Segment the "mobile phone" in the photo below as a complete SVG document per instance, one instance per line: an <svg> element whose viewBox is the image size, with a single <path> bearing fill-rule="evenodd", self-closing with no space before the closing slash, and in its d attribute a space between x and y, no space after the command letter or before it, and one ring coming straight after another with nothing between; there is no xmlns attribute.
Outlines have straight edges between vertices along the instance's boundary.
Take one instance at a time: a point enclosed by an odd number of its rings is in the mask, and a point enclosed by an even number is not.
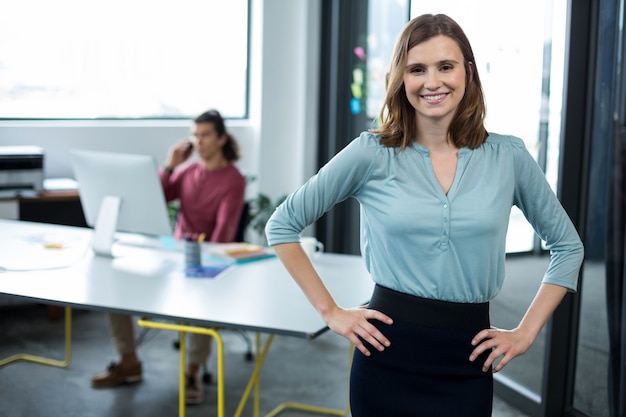
<svg viewBox="0 0 626 417"><path fill-rule="evenodd" d="M190 142L188 142L186 147L184 151L184 154L185 158L190 156L193 150L193 144Z"/></svg>

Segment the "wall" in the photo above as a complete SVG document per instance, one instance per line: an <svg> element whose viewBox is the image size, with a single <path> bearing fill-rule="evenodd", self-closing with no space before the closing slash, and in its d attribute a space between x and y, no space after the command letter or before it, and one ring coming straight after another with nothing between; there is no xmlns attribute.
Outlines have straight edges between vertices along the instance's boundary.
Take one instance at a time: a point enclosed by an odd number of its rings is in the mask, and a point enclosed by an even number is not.
<svg viewBox="0 0 626 417"><path fill-rule="evenodd" d="M293 190L313 173L316 157L318 64L320 0L252 0L253 34L252 32L250 119L242 121L228 121L228 127L241 144L243 157L238 165L247 173L257 176L258 180L252 187L275 197ZM36 145L45 148L45 177L72 177L72 172L69 163L69 151L74 148L150 154L162 163L170 145L188 134L190 125L187 121L124 121L110 122L82 121L22 122L0 121L0 145Z"/></svg>
<svg viewBox="0 0 626 417"><path fill-rule="evenodd" d="M33 121L29 122L0 122L0 145L40 145L45 151L45 177L67 177L73 175L68 159L69 151L74 148L99 150L117 152L143 153L155 156L159 162L163 162L169 147L182 137L189 135L191 125L189 121L163 122L133 121ZM244 125L234 126L230 122L229 127L246 150L253 144L254 138L249 127ZM247 158L241 165L248 169L254 169L254 160Z"/></svg>
<svg viewBox="0 0 626 417"><path fill-rule="evenodd" d="M263 21L263 39L262 88L260 112L261 116L259 143L260 188L268 191L275 197L279 194L292 191L309 177L316 169L319 72L320 19L321 1L294 0L273 0L265 2Z"/></svg>

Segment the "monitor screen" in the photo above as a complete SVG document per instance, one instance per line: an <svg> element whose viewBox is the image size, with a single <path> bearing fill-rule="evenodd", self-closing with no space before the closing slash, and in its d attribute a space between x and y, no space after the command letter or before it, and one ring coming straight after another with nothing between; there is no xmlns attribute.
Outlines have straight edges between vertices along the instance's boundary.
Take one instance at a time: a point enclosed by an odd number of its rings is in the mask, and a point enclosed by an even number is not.
<svg viewBox="0 0 626 417"><path fill-rule="evenodd" d="M82 150L71 150L71 160L75 176L79 186L80 197L88 226L94 227L94 239L93 246L94 252L104 255L110 255L115 231L157 236L172 235L172 228L162 187L158 175L158 166L154 157L148 155L130 154Z"/></svg>

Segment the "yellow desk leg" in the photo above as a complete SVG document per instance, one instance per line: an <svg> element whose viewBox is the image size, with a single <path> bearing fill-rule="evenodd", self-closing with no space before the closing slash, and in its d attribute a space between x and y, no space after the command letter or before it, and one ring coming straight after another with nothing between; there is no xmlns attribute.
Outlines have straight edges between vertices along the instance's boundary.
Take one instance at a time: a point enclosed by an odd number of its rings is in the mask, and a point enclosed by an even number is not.
<svg viewBox="0 0 626 417"><path fill-rule="evenodd" d="M50 359L44 357L27 354L16 354L4 359L0 360L0 367L10 363L21 360L29 361L51 366L62 367L67 367L71 361L71 332L72 328L71 313L71 307L65 307L65 359L63 360Z"/></svg>
<svg viewBox="0 0 626 417"><path fill-rule="evenodd" d="M179 417L185 417L185 400L186 394L185 389L186 383L185 379L186 351L186 332L182 330L179 333Z"/></svg>
<svg viewBox="0 0 626 417"><path fill-rule="evenodd" d="M180 332L180 348L179 381L179 416L184 417L185 413L185 353L186 349L185 344L185 337L186 333L197 333L211 336L216 340L217 346L217 383L218 399L217 403L218 413L218 417L224 417L225 412L224 391L224 360L223 341L221 336L216 329L193 326L181 324L174 324L155 322L143 318L138 320L138 325L144 327L175 331Z"/></svg>
<svg viewBox="0 0 626 417"><path fill-rule="evenodd" d="M260 371L268 352L274 337L273 333L269 335L266 341L262 352L260 352L260 334L257 332L256 341L256 351L257 353L255 363L255 367L242 396L236 411L233 417L240 417L247 402L250 392L254 386L255 390L254 417L259 417L260 391Z"/></svg>
<svg viewBox="0 0 626 417"><path fill-rule="evenodd" d="M298 410L318 414L336 416L345 416L350 413L349 398L345 410L340 410L292 402L286 402L281 404L264 417L274 417L283 412L290 410ZM350 344L349 363L349 370L354 354L354 348L352 344Z"/></svg>
<svg viewBox="0 0 626 417"><path fill-rule="evenodd" d="M254 417L260 417L260 374L256 379L255 388L254 412ZM261 334L257 331L255 339L255 347L257 354L261 351ZM269 347L272 341L268 339L268 343L267 348L264 352L265 356L269 350ZM266 359L264 355L263 360ZM273 334L272 336L271 336L273 341Z"/></svg>

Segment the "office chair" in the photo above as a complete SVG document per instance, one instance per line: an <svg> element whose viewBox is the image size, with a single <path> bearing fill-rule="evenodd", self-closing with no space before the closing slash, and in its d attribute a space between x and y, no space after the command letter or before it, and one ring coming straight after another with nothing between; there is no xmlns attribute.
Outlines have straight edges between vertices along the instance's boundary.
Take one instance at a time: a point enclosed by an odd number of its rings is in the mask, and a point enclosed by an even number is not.
<svg viewBox="0 0 626 417"><path fill-rule="evenodd" d="M236 242L245 242L245 231L247 227L250 215L249 211L250 209L250 203L245 202L240 219L237 232L235 239ZM241 336L246 343L247 348L244 357L245 360L251 362L254 358L252 341L248 333L244 330L235 329L231 330L228 330L235 332ZM208 366L205 362L203 365L203 383L210 384L212 380L212 375L208 370ZM180 348L180 338L177 338L173 343L174 349L179 350Z"/></svg>

